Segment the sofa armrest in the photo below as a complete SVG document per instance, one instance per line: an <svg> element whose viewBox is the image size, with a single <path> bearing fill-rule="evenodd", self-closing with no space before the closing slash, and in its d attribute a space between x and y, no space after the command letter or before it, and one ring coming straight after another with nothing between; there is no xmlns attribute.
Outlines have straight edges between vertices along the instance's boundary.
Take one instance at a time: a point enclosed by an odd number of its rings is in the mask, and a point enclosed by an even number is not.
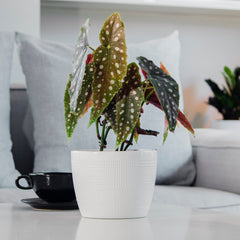
<svg viewBox="0 0 240 240"><path fill-rule="evenodd" d="M196 137L191 139L193 150L194 161L196 166L196 176L195 185L197 186L211 188L231 192L240 194L240 134L236 132L227 130L211 129L196 129Z"/></svg>

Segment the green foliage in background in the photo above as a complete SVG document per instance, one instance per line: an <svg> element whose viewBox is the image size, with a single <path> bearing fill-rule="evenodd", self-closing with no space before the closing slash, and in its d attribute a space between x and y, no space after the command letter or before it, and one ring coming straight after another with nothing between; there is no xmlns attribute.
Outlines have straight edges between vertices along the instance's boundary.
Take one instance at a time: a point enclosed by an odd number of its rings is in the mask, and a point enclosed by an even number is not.
<svg viewBox="0 0 240 240"><path fill-rule="evenodd" d="M213 97L209 97L208 102L209 105L211 105L217 109L222 115L224 120L239 120L240 118L240 67L234 68L236 69L232 72L226 65L224 68L224 72L222 73L225 80L225 84L226 84L222 89L214 82L210 79L205 80L211 89L214 95Z"/></svg>

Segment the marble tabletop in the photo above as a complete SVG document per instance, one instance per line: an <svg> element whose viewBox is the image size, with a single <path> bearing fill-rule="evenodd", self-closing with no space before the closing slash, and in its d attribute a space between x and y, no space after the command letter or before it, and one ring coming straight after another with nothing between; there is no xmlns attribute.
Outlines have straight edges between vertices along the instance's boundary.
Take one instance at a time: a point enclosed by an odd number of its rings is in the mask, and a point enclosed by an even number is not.
<svg viewBox="0 0 240 240"><path fill-rule="evenodd" d="M22 203L16 204L0 203L0 239L5 240L102 240L176 240L236 240L240 240L240 215L234 215L206 210L200 210L182 207L167 205L160 205L153 201L148 217L139 219L113 220L105 220L81 218L79 210L58 211L44 210L36 210Z"/></svg>

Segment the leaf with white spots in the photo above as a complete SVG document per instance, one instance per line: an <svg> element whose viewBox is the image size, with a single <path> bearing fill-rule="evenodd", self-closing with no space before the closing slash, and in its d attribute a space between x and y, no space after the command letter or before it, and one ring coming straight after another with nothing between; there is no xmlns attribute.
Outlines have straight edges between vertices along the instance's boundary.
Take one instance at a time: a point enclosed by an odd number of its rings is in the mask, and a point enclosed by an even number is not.
<svg viewBox="0 0 240 240"><path fill-rule="evenodd" d="M74 53L72 66L73 70L72 75L71 85L69 89L70 103L70 108L72 112L75 112L77 105L77 101L82 82L84 76L85 68L85 64L86 66L85 60L88 44L88 39L89 23L89 19L87 19L83 26L82 25L81 29L77 42Z"/></svg>
<svg viewBox="0 0 240 240"><path fill-rule="evenodd" d="M77 101L77 106L74 114L78 116L78 117L82 116L82 114L84 111L86 106L90 99L92 95L92 91L91 86L93 81L94 69L94 63L92 62L86 66L85 72L80 91Z"/></svg>
<svg viewBox="0 0 240 240"><path fill-rule="evenodd" d="M77 123L78 119L72 112L71 114L70 105L70 101L69 90L71 82L71 75L69 75L69 80L66 87L64 99L65 115L65 126L68 139L69 138L70 138Z"/></svg>
<svg viewBox="0 0 240 240"><path fill-rule="evenodd" d="M131 133L135 127L139 118L141 110L141 106L143 99L143 89L141 81L141 77L139 73L139 67L134 63L128 64L127 74L124 79L123 86L119 91L117 95L116 112L116 129L115 133L117 134L117 138L116 147L118 147L127 137Z"/></svg>
<svg viewBox="0 0 240 240"><path fill-rule="evenodd" d="M158 67L151 61L144 57L138 57L139 64L143 70L147 73L147 77L152 84L154 88L160 103L166 115L166 116L169 126L170 131L174 131L176 126L178 113L179 103L179 96L178 85L176 81L170 76L163 71L163 70Z"/></svg>
<svg viewBox="0 0 240 240"><path fill-rule="evenodd" d="M116 94L110 103L107 107L107 108L104 109L103 113L106 119L110 124L112 128L114 131L115 133L116 131Z"/></svg>
<svg viewBox="0 0 240 240"><path fill-rule="evenodd" d="M72 78L70 74L69 79L69 81L66 88L64 101L65 111L65 123L67 135L70 138L74 130L78 120L86 112L88 108L92 106L92 102L91 97L92 93L91 86L93 78L94 68L94 66L93 61L86 66L85 73L79 95L77 100L76 111L73 113L70 108L70 100L69 89L72 83Z"/></svg>
<svg viewBox="0 0 240 240"><path fill-rule="evenodd" d="M104 24L100 33L100 41L102 45L97 48L94 54L95 71L94 75L94 79L92 87L93 95L93 106L90 119L89 125L95 122L109 104L122 85L121 81L124 77L126 73L127 67L127 50L126 46L124 29L124 25L118 13L114 13L108 18Z"/></svg>

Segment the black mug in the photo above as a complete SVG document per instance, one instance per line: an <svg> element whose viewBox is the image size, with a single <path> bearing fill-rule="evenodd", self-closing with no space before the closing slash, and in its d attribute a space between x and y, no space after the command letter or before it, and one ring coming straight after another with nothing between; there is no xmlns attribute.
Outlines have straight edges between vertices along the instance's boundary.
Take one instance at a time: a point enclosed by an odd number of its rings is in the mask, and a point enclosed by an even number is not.
<svg viewBox="0 0 240 240"><path fill-rule="evenodd" d="M72 173L58 172L40 172L38 173L31 173L28 175L24 175L20 176L16 179L15 183L18 188L26 190L27 189L33 189L38 196L42 199L48 202L70 202L75 200L75 194L74 190L72 177ZM20 179L24 179L27 181L28 185L27 187L20 185Z"/></svg>

